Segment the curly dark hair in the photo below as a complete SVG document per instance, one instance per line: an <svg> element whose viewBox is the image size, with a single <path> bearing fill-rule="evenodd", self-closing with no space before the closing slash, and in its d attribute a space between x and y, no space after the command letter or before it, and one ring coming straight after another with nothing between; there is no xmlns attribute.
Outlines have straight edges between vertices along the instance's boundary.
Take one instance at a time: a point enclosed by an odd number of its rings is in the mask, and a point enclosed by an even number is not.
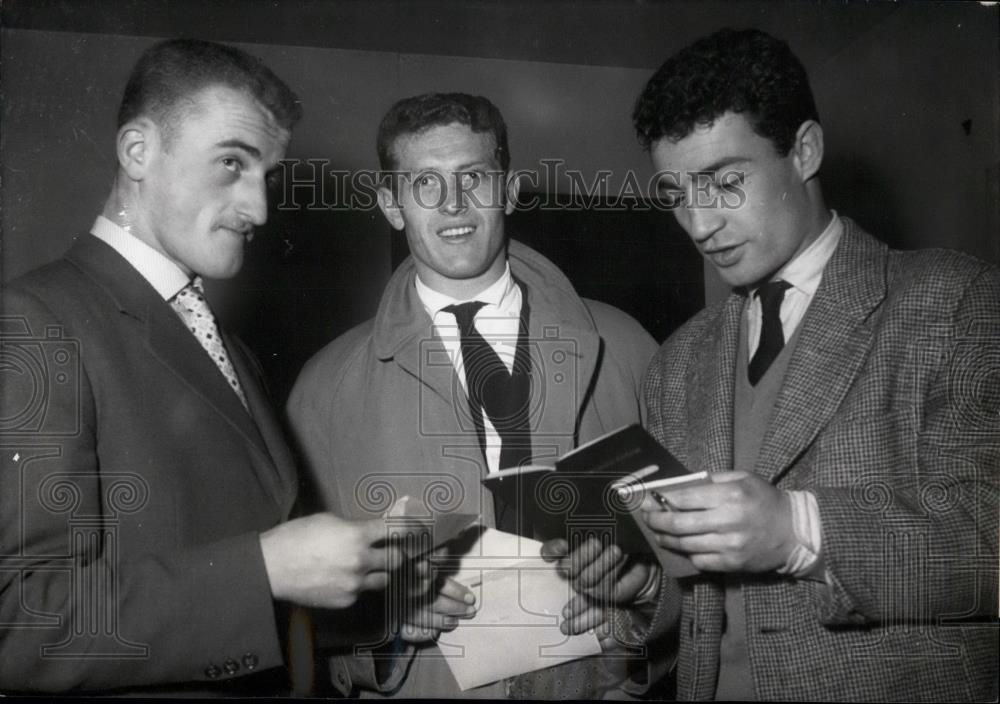
<svg viewBox="0 0 1000 704"><path fill-rule="evenodd" d="M157 43L144 52L132 70L118 111L118 128L141 115L150 117L162 126L168 139L190 105L189 97L209 86L222 85L249 94L268 110L282 128L290 130L302 115L301 103L292 90L259 59L233 47L207 41L191 39L172 39Z"/></svg>
<svg viewBox="0 0 1000 704"><path fill-rule="evenodd" d="M383 171L391 171L397 168L393 147L396 140L401 136L419 133L431 128L456 123L468 126L475 133L489 133L493 136L496 147L495 154L504 172L508 169L510 162L506 123L497 107L486 98L462 93L430 93L403 99L395 103L383 118L379 126L377 136L377 148L380 166Z"/></svg>
<svg viewBox="0 0 1000 704"><path fill-rule="evenodd" d="M793 145L796 132L804 121L819 119L806 71L785 42L756 29L738 31L726 28L700 39L670 57L649 80L634 107L633 124L640 142L647 152L654 143L663 138L676 142L690 134L698 126L706 126L726 112L744 113L757 134L770 140L780 155L785 156Z"/></svg>

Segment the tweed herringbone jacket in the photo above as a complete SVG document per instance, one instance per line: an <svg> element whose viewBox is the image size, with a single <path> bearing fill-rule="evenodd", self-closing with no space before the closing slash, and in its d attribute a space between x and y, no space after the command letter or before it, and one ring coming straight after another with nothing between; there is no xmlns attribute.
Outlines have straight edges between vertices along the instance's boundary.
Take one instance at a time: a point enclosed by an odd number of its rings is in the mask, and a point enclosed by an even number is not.
<svg viewBox="0 0 1000 704"><path fill-rule="evenodd" d="M845 231L807 313L754 471L780 488L810 490L818 499L827 582L766 576L749 577L743 588L750 667L758 700L997 700L998 478L1000 471L1000 271L984 262L948 251L893 252L845 217ZM651 432L692 470L726 471L732 462L733 388L743 295L738 293L699 314L665 342L650 368L644 388ZM675 628L679 636L678 699L705 699L714 696L724 615L724 586L714 575L704 575L683 582L664 581L662 617L654 618L653 633ZM672 606L680 589L683 598L680 618Z"/></svg>

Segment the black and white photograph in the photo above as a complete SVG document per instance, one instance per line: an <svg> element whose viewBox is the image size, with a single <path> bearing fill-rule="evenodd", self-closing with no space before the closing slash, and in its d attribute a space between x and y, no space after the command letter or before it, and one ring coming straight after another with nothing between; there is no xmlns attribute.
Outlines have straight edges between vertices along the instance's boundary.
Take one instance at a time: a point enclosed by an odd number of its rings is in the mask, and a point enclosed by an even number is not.
<svg viewBox="0 0 1000 704"><path fill-rule="evenodd" d="M1000 2L967 0L0 0L0 698L52 696L724 701L998 701L1000 676Z"/></svg>

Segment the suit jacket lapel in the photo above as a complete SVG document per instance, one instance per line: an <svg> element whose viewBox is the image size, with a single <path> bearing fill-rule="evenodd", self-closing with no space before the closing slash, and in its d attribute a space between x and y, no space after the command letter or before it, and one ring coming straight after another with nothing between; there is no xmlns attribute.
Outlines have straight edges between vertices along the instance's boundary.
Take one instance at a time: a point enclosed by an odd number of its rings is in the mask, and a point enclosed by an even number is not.
<svg viewBox="0 0 1000 704"><path fill-rule="evenodd" d="M195 394L204 400L206 404L225 417L235 430L270 461L264 442L250 416L206 352L172 309L140 274L109 246L94 237L88 235L80 238L66 256L81 267L111 295L121 312L141 322L145 326L146 343L152 355L172 371ZM241 382L248 377L240 374Z"/></svg>
<svg viewBox="0 0 1000 704"><path fill-rule="evenodd" d="M223 333L223 337L247 399L251 417L257 422L253 423L256 436L262 440L277 472L259 472L259 478L263 485L268 488L279 502L285 497L293 495L289 490L296 477L295 463L284 436L281 424L275 414L274 407L263 386L258 381L259 375L251 368L251 364L243 351L243 347L235 338Z"/></svg>
<svg viewBox="0 0 1000 704"><path fill-rule="evenodd" d="M873 331L869 317L885 296L887 247L861 231L847 218L841 242L826 267L821 284L801 324L802 328L758 458L756 472L774 482L809 445L834 414L842 402L867 357Z"/></svg>
<svg viewBox="0 0 1000 704"><path fill-rule="evenodd" d="M692 373L688 378L686 392L690 432L688 436L688 462L690 471L728 471L732 469L733 406L734 380L741 317L745 300L743 295L734 292L725 302L716 322L707 325L703 341L697 346L705 351L694 364Z"/></svg>

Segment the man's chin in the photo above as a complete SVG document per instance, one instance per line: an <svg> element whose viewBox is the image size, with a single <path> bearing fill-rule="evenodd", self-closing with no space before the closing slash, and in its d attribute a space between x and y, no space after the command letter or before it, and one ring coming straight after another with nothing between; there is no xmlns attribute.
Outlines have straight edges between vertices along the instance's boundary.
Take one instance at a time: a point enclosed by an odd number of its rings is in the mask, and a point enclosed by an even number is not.
<svg viewBox="0 0 1000 704"><path fill-rule="evenodd" d="M768 278L766 274L762 274L737 266L725 268L716 266L712 268L724 283L732 288L753 288Z"/></svg>
<svg viewBox="0 0 1000 704"><path fill-rule="evenodd" d="M242 268L244 262L242 255L237 258L233 258L224 262L217 262L211 263L204 268L205 270L199 273L202 277L207 278L220 280L231 279L238 275Z"/></svg>
<svg viewBox="0 0 1000 704"><path fill-rule="evenodd" d="M475 260L459 258L455 258L449 261L441 261L437 270L439 274L453 280L465 280L478 278L486 274L491 268L490 263Z"/></svg>

